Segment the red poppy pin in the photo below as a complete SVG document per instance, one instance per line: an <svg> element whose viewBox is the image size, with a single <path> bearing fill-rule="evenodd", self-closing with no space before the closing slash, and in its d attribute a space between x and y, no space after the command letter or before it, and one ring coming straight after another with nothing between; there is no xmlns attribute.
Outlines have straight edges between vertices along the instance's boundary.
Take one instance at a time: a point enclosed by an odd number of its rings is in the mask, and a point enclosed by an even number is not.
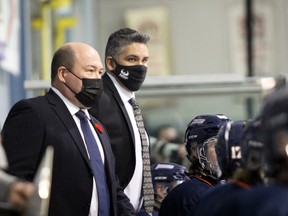
<svg viewBox="0 0 288 216"><path fill-rule="evenodd" d="M103 129L101 125L97 123L96 122L95 126L101 134L102 132L103 134Z"/></svg>

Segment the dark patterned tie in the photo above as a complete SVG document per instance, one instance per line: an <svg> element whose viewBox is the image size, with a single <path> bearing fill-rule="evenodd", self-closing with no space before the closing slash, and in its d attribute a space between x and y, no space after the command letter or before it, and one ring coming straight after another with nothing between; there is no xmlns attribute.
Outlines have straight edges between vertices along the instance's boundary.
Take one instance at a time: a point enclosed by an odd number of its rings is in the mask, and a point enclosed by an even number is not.
<svg viewBox="0 0 288 216"><path fill-rule="evenodd" d="M149 147L145 129L143 119L139 105L137 103L134 98L130 98L129 103L132 105L136 122L140 134L142 146L143 169L143 181L142 186L143 190L144 202L144 207L147 213L151 215L152 215L153 208L154 204L154 192L152 182L151 173L150 160Z"/></svg>
<svg viewBox="0 0 288 216"><path fill-rule="evenodd" d="M107 183L105 171L98 146L96 142L96 140L90 128L89 123L90 125L87 115L81 110L76 113L76 115L80 120L81 127L90 157L90 162L92 169L93 174L96 181L97 190L98 198L98 215L101 216L109 216L110 214L110 202L109 191Z"/></svg>

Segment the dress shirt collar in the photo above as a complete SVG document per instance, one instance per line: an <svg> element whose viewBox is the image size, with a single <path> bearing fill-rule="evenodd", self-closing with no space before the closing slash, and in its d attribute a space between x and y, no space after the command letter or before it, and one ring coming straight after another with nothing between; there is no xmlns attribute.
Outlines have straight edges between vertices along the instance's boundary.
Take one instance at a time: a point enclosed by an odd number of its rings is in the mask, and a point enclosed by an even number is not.
<svg viewBox="0 0 288 216"><path fill-rule="evenodd" d="M127 88L124 88L114 76L107 72L106 72L111 79L115 86L120 96L123 101L124 102L128 102L131 98L135 98L135 93L126 89Z"/></svg>
<svg viewBox="0 0 288 216"><path fill-rule="evenodd" d="M50 88L62 99L62 100L65 104L72 116L76 114L79 110L80 108L75 105L68 100L59 90L53 87ZM88 117L90 120L90 116L87 109L82 109Z"/></svg>

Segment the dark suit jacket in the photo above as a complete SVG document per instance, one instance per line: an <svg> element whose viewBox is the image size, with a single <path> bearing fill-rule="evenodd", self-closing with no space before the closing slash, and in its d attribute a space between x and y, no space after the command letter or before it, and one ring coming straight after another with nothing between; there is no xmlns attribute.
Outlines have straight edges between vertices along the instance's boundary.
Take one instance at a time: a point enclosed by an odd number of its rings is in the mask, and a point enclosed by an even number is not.
<svg viewBox="0 0 288 216"><path fill-rule="evenodd" d="M112 81L106 72L102 77L103 83L103 91L100 97L99 102L96 106L91 108L89 112L103 123L107 129L111 142L112 149L116 160L116 173L119 178L120 184L124 189L127 186L131 179L133 175L135 167L135 159L134 136L133 129L127 112L119 94L117 90Z"/></svg>
<svg viewBox="0 0 288 216"><path fill-rule="evenodd" d="M84 144L81 136L76 124L66 106L56 93L51 90L45 95L35 98L23 100L15 104L10 111L3 127L3 144L6 151L9 164L10 167L8 171L12 174L30 181L33 180L37 167L48 144L54 146L54 159L51 196L49 211L49 216L88 216L90 207L93 183L93 176ZM105 156L105 167L111 200L111 215L134 215L132 206L127 197L119 186L118 178L115 175L115 160L110 146L108 137L103 126L102 133L95 128L102 144ZM101 125L95 118L92 118L93 126L96 122Z"/></svg>

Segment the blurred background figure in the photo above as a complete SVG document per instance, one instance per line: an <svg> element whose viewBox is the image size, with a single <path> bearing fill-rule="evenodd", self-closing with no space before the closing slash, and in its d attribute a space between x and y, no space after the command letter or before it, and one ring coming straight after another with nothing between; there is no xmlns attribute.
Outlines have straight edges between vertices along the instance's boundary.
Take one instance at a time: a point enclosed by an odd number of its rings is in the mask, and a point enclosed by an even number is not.
<svg viewBox="0 0 288 216"><path fill-rule="evenodd" d="M207 152L213 152L211 155L215 154L215 141L214 139L223 124L231 120L227 116L220 114L216 115L200 115L193 118L187 127L185 134L185 141L184 141L187 153L187 157L191 163L188 174L190 179L176 187L166 196L161 205L159 216L174 215L180 216L185 215L189 215L190 212L193 212L198 200L209 190L218 183L217 176L206 167L201 165L200 158L200 153L201 148L207 148ZM208 160L212 160L213 158L208 156L208 154L201 154L209 158ZM214 157L213 165L217 163ZM208 143L204 145L205 141Z"/></svg>
<svg viewBox="0 0 288 216"><path fill-rule="evenodd" d="M155 137L151 139L151 158L152 164L154 163L169 162L183 165L183 161L185 158L185 147L183 143L183 138L180 133L179 133L175 127L169 124L165 124L160 126L159 127L155 133Z"/></svg>
<svg viewBox="0 0 288 216"><path fill-rule="evenodd" d="M173 142L178 141L179 134L175 127L172 127L174 126L168 124L164 124L159 127L157 131L157 138L162 141L165 142Z"/></svg>
<svg viewBox="0 0 288 216"><path fill-rule="evenodd" d="M152 178L154 190L155 203L154 204L153 216L158 216L161 205L161 204L163 200L169 192L173 190L173 188L182 183L186 180L189 179L186 175L186 171L187 171L186 167L173 163L156 163L151 166ZM139 216L144 216L149 215L145 212L141 212L136 215Z"/></svg>

